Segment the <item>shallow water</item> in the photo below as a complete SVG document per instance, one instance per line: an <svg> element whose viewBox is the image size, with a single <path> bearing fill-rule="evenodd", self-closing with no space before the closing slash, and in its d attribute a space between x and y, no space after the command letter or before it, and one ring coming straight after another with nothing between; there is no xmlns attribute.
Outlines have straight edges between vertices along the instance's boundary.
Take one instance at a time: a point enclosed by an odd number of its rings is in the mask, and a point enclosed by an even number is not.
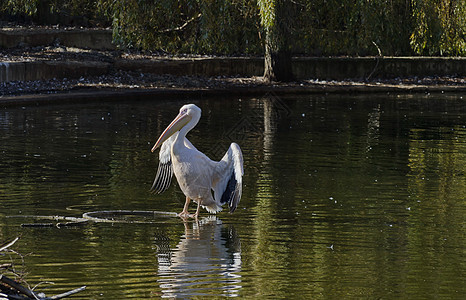
<svg viewBox="0 0 466 300"><path fill-rule="evenodd" d="M10 253L0 257L0 264L13 261L18 272L27 272L25 279L32 286L41 283L37 289L51 296L86 284L87 290L78 294L73 299L134 299L168 297L190 298L212 296L323 298L416 299L459 299L465 296L466 154L466 99L455 95L279 96L270 94L260 98L193 99L186 101L120 102L114 103L12 107L0 109L0 241L21 237L13 248L25 257ZM157 156L149 151L161 132L176 115L180 106L187 102L195 103L203 109L201 121L188 137L197 148L215 159L220 159L231 141L236 141L243 150L245 166L243 197L235 214L222 212L215 216L203 211L200 222L183 222L175 217L161 215L133 217L140 223L91 223L66 228L20 227L25 223L51 221L31 219L29 215L81 216L84 212L106 210L181 211L185 198L175 183L162 195L153 195L149 191L158 163Z"/></svg>

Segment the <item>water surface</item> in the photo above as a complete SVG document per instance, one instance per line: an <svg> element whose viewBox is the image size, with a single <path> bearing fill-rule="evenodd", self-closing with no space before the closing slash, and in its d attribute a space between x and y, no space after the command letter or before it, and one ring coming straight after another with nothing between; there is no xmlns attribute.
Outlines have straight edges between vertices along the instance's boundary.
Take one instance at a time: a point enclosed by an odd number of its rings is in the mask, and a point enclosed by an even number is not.
<svg viewBox="0 0 466 300"><path fill-rule="evenodd" d="M73 297L77 299L134 299L168 297L190 298L212 296L323 298L416 299L460 299L465 295L466 153L466 101L460 95L279 96L269 94L258 98L192 99L188 101L117 102L111 103L14 107L0 109L0 241L21 237L14 247L24 258L11 254L0 257L0 263L13 262L31 286L44 282L37 288L51 295L85 285L88 289ZM158 136L176 115L180 106L188 102L196 103L204 111L201 120L188 136L194 145L214 159L220 159L233 140L243 149L245 168L243 197L235 214L222 212L215 216L203 211L200 221L185 223L177 218L157 215L140 223L94 223L66 228L25 228L20 224L38 222L26 215L81 216L84 212L104 210L148 210L181 212L185 198L175 183L162 195L153 195L149 191L158 163L157 156L150 151Z"/></svg>

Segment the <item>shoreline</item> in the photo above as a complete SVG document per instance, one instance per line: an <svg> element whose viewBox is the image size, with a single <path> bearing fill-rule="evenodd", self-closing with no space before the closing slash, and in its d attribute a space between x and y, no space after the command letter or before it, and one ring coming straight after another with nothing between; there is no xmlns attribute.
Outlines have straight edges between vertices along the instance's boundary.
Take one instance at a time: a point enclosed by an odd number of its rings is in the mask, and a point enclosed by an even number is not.
<svg viewBox="0 0 466 300"><path fill-rule="evenodd" d="M0 106L5 106L48 103L60 103L120 99L131 97L137 99L203 97L223 95L253 95L260 96L268 93L283 94L317 94L338 93L342 94L371 93L396 93L400 94L421 93L466 93L466 58L412 57L297 57L293 59L293 66L297 81L287 83L267 83L263 81L263 58L258 57L164 56L156 53L136 52L126 52L118 50L95 50L71 47L56 44L51 46L21 47L0 50Z"/></svg>
<svg viewBox="0 0 466 300"><path fill-rule="evenodd" d="M136 101L142 100L171 99L185 99L195 97L236 96L264 96L268 94L282 95L287 94L349 94L421 94L466 93L466 83L453 85L441 84L435 84L418 79L413 79L416 83L408 84L404 83L373 81L375 82L347 81L306 81L287 83L264 84L260 78L227 77L223 78L191 78L187 77L177 78L170 77L164 82L157 81L157 86L147 85L136 85L134 81L128 85L119 83L117 87L104 83L96 84L80 85L67 89L24 93L19 95L6 95L0 96L0 107L51 104L68 104L101 101L122 101L130 98ZM176 83L176 79L183 81Z"/></svg>

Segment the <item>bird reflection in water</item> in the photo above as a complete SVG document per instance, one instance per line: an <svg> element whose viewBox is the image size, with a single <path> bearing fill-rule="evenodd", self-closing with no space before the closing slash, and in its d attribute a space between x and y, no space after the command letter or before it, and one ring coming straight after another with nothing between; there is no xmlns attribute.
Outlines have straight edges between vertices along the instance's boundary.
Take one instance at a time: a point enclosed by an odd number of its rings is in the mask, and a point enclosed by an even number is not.
<svg viewBox="0 0 466 300"><path fill-rule="evenodd" d="M177 246L173 249L169 248L169 239L156 237L155 241L157 248L158 272L160 287L164 297L170 298L177 297L208 296L237 296L241 287L241 253L240 240L232 226L225 227L216 216L208 216L196 222L184 222L185 232Z"/></svg>

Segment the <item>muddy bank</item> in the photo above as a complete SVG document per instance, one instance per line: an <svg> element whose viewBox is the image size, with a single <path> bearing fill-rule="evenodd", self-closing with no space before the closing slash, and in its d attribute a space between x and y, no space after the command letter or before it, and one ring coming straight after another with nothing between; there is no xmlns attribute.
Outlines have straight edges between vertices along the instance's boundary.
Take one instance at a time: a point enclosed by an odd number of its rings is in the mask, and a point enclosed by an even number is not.
<svg viewBox="0 0 466 300"><path fill-rule="evenodd" d="M78 78L91 75L108 75L119 71L136 72L144 74L212 77L225 76L256 77L261 76L264 71L263 57L221 57L199 56L171 56L152 53L145 54L130 52L94 50L60 46L47 46L43 47L5 49L0 52L0 82L35 80L45 80L55 78ZM346 81L350 80L363 81L371 81L375 79L454 77L462 78L466 76L466 58L413 57L409 58L397 57L355 57L349 58L329 57L295 57L292 61L293 72L297 81L304 81L312 79Z"/></svg>
<svg viewBox="0 0 466 300"><path fill-rule="evenodd" d="M51 46L21 47L0 50L0 102L4 105L26 101L34 102L48 98L61 102L71 98L76 100L81 96L88 98L108 98L131 94L146 97L182 95L246 94L263 94L268 92L283 93L358 93L362 92L399 93L466 92L466 59L462 58L447 59L431 58L294 58L294 66L298 78L295 82L268 84L262 81L263 63L262 58L240 57L174 56L155 53L128 52L113 50L97 50L77 48L58 45ZM395 68L404 68L413 62L424 65L432 75L419 76L406 69L397 76L393 73L382 73L382 64L389 61L401 63ZM315 68L303 71L297 67L304 62L304 66ZM319 60L325 67L326 73L318 70ZM450 69L451 64L456 65L455 69ZM346 68L346 72L338 73L342 69ZM321 76L312 76L316 72Z"/></svg>
<svg viewBox="0 0 466 300"><path fill-rule="evenodd" d="M308 80L289 83L280 83L270 84L264 83L261 77L228 77L224 76L212 77L190 76L157 75L145 73L119 71L109 75L82 77L78 79L56 79L44 81L11 82L0 84L0 106L58 103L71 103L89 101L115 101L129 99L163 101L170 98L182 99L195 97L230 96L250 95L262 96L269 93L280 94L339 93L349 94L356 93L426 93L466 93L466 79L455 77L401 78L390 80L352 81L340 81Z"/></svg>

